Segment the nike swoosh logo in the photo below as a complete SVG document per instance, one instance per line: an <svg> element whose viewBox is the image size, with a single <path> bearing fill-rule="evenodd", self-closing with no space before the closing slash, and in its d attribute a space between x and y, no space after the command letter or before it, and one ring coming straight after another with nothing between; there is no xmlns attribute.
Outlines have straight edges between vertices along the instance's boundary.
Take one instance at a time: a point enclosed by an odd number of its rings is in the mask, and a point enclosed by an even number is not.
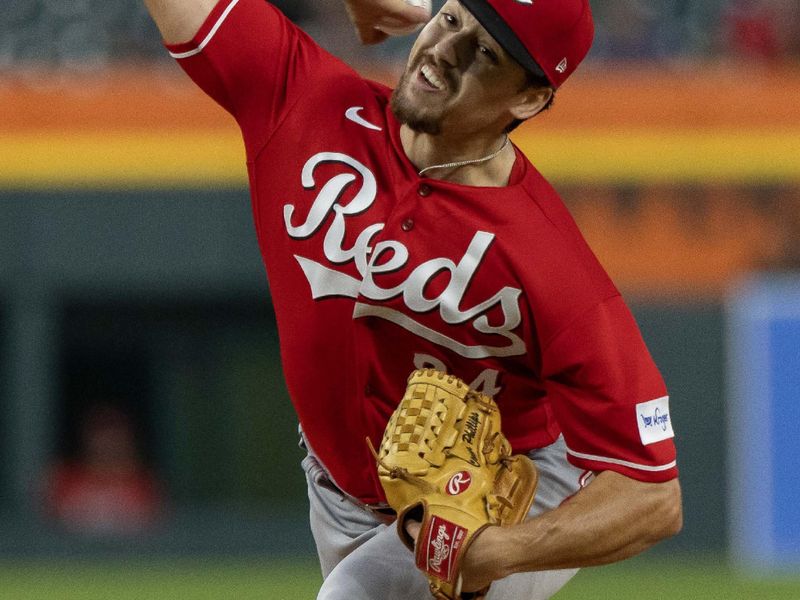
<svg viewBox="0 0 800 600"><path fill-rule="evenodd" d="M366 120L358 114L365 108L360 106L355 106L348 109L345 113L345 117L349 120L359 125L371 130L378 131L382 131L382 128L375 125Z"/></svg>

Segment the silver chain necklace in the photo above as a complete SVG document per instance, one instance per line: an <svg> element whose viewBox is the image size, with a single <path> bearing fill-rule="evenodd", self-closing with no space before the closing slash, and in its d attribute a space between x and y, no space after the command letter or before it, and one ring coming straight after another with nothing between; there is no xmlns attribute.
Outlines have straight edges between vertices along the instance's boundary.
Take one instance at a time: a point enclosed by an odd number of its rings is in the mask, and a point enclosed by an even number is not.
<svg viewBox="0 0 800 600"><path fill-rule="evenodd" d="M482 158L454 162L429 166L419 171L417 176L421 176L428 171L436 169L451 168L461 167L462 166L476 164L487 162L495 158L509 145L510 141L508 135L505 135L504 141L501 147L493 153Z"/></svg>

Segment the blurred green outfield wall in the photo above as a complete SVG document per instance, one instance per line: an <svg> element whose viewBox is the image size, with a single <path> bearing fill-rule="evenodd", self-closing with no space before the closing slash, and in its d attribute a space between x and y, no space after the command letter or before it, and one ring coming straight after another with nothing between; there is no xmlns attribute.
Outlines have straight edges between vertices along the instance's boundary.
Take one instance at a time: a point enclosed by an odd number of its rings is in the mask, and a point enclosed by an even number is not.
<svg viewBox="0 0 800 600"><path fill-rule="evenodd" d="M36 485L53 457L74 450L74 426L83 405L98 397L114 397L131 404L147 459L165 484L172 508L171 517L184 533L193 528L204 533L191 543L166 545L191 552L235 547L250 518L264 522L277 514L301 522L306 510L304 483L297 463L303 454L296 446L296 421L280 375L277 336L245 189L224 189L208 191L3 192L0 197L0 336L2 431L0 496L5 514L22 515L9 531L10 519L0 520L0 553L14 553L16 538L31 552L49 547L30 542L37 534L50 541L47 525L37 521ZM685 531L658 551L724 549L725 491L723 315L718 304L645 303L629 298L644 334L671 390L686 508ZM262 536L247 539L248 548L275 549L267 528Z"/></svg>

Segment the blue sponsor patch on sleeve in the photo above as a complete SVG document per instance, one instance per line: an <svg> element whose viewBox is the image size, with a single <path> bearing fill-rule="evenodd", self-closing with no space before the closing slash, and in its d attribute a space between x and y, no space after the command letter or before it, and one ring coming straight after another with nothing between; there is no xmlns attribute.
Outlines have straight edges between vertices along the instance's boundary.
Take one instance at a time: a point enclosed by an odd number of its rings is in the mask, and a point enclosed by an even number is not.
<svg viewBox="0 0 800 600"><path fill-rule="evenodd" d="M654 400L637 404L636 409L637 422L641 440L643 445L648 445L675 437L670 416L669 405L669 396L665 396Z"/></svg>

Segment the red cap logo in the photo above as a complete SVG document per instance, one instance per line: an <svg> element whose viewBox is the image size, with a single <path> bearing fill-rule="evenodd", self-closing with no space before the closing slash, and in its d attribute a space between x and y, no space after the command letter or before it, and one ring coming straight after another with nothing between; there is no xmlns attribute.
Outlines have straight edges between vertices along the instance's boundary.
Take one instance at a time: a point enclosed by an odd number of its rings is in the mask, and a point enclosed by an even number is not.
<svg viewBox="0 0 800 600"><path fill-rule="evenodd" d="M461 471L453 475L448 482L446 488L447 493L452 496L456 496L462 493L468 489L471 483L471 476L469 472L465 471Z"/></svg>

